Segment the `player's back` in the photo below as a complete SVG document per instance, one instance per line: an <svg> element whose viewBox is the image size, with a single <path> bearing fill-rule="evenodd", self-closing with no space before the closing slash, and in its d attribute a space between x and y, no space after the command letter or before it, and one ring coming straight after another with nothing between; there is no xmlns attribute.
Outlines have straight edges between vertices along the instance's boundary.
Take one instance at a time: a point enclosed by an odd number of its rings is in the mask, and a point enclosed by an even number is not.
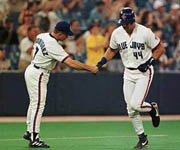
<svg viewBox="0 0 180 150"><path fill-rule="evenodd" d="M38 35L35 42L33 46L34 48L33 52L32 63L35 64L40 67L48 70L52 70L55 66L57 62L57 61L61 61L61 56L65 56L68 55L64 50L62 47L54 37L49 33L43 33Z"/></svg>

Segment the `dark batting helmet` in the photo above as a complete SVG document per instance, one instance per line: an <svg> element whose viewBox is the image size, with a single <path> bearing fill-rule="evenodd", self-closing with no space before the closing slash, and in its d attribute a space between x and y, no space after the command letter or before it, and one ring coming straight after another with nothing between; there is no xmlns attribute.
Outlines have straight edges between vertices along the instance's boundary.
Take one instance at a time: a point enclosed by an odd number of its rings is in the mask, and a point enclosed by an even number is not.
<svg viewBox="0 0 180 150"><path fill-rule="evenodd" d="M135 15L133 11L130 7L127 7L123 8L120 12L120 20L118 21L119 25L121 25L129 23L134 23L135 21Z"/></svg>

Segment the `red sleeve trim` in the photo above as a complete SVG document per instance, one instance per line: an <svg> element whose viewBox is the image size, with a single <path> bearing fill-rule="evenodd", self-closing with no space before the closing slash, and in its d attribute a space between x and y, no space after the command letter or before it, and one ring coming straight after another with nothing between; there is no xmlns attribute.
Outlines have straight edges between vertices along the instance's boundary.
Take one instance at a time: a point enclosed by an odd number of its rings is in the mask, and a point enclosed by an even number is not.
<svg viewBox="0 0 180 150"><path fill-rule="evenodd" d="M64 62L68 57L71 57L69 55L65 57L61 62L61 63L65 63Z"/></svg>
<svg viewBox="0 0 180 150"><path fill-rule="evenodd" d="M161 43L161 39L160 41L152 50L152 52L154 52L160 44Z"/></svg>
<svg viewBox="0 0 180 150"><path fill-rule="evenodd" d="M115 51L116 50L118 49L114 49L110 47L109 48Z"/></svg>

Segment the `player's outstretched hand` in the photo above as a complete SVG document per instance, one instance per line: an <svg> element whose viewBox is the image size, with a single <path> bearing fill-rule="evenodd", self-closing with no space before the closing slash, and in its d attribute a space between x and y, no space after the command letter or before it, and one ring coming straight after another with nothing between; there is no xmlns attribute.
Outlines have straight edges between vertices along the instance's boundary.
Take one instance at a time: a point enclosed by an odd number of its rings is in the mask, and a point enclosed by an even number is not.
<svg viewBox="0 0 180 150"><path fill-rule="evenodd" d="M96 74L98 71L98 67L96 66L89 66L89 71L93 73L94 74Z"/></svg>

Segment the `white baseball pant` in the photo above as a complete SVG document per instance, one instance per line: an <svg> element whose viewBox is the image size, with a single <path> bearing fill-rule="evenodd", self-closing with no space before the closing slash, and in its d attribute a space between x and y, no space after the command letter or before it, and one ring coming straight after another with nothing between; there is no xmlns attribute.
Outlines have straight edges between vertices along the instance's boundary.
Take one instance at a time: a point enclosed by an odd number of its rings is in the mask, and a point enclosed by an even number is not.
<svg viewBox="0 0 180 150"><path fill-rule="evenodd" d="M144 131L144 130L141 118L139 112L148 112L152 109L150 104L144 101L147 95L153 78L154 72L154 70L152 66L144 73L143 73L138 70L130 70L126 68L124 74L124 82L123 89L125 101L127 105L128 114L131 119L133 125L138 136L139 135L145 132Z"/></svg>
<svg viewBox="0 0 180 150"><path fill-rule="evenodd" d="M47 86L49 79L49 75L48 71L40 69L35 68L33 64L30 64L27 68L25 72L25 80L29 96L30 102L28 109L27 116L27 131L31 132L30 133L34 132L39 133L40 131L40 125L42 114L44 110L46 100L47 90Z"/></svg>

